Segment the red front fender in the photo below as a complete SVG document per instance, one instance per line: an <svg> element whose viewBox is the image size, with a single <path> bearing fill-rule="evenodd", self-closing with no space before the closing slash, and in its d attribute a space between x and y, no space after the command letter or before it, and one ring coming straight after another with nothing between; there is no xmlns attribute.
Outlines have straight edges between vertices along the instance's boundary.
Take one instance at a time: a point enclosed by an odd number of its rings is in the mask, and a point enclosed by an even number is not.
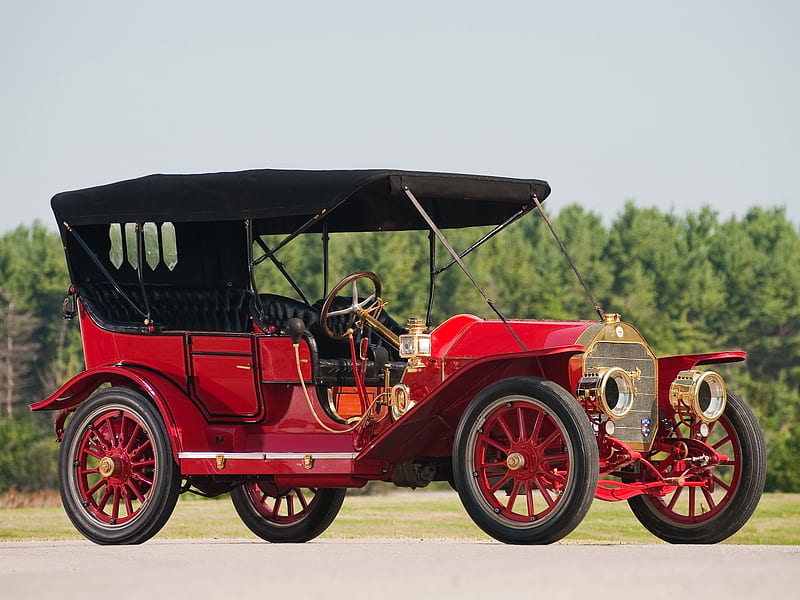
<svg viewBox="0 0 800 600"><path fill-rule="evenodd" d="M177 463L179 453L184 447L182 435L184 431L203 431L207 424L201 413L178 384L158 373L133 366L114 366L98 367L86 370L74 377L48 398L30 405L32 411L73 409L89 397L103 384L133 388L139 390L153 402L161 415L171 441L172 450ZM176 427L175 412L180 413L181 427ZM56 435L60 439L63 432L56 421Z"/></svg>
<svg viewBox="0 0 800 600"><path fill-rule="evenodd" d="M569 358L584 351L584 345L574 345L545 349L534 352L521 352L474 360L446 379L423 398L415 398L416 405L395 424L367 446L359 455L359 459L378 459L396 463L404 462L418 456L449 455L453 433L468 403L477 393L488 385L501 379L520 376L541 377L551 380L569 390Z"/></svg>
<svg viewBox="0 0 800 600"><path fill-rule="evenodd" d="M746 357L746 353L742 351L725 351L721 352L699 354L681 355L662 357L658 359L659 387L658 393L662 402L669 403L669 392L670 386L679 372L683 370L689 370L701 365L719 364L743 361Z"/></svg>

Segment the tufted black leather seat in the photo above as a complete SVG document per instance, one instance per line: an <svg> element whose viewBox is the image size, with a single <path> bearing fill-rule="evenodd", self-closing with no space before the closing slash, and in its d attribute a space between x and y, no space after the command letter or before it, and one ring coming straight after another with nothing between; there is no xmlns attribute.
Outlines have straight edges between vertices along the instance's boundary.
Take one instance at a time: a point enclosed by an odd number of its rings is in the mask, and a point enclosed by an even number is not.
<svg viewBox="0 0 800 600"><path fill-rule="evenodd" d="M317 310L298 300L273 294L264 293L259 295L261 313L254 301L253 312L253 318L262 330L268 332L283 333L287 329L289 320L293 318L300 318L309 330L318 328L319 314Z"/></svg>
<svg viewBox="0 0 800 600"><path fill-rule="evenodd" d="M292 298L271 294L260 294L261 315L254 303L254 319L261 329L268 332L285 333L290 318L300 318L305 324L314 365L315 383L322 385L353 385L353 369L349 341L332 339L322 331L319 318L323 300L319 300L311 306ZM385 347L389 357L388 365L392 383L396 383L400 378L406 366L405 361L400 361L395 349L376 336L371 347ZM374 360L367 360L366 379L368 385L377 385L382 383L382 373L376 373ZM336 332L344 332L348 325L349 315L332 317L330 327ZM378 319L398 335L406 331L384 312ZM349 300L345 298L335 298L331 309L336 310L349 306Z"/></svg>
<svg viewBox="0 0 800 600"><path fill-rule="evenodd" d="M257 311L251 291L227 287L172 286L147 283L145 288L152 318L158 330L241 332L251 331L251 317L263 331L284 334L291 318L300 318L305 324L308 332L316 383L323 385L345 385L354 383L349 341L332 339L322 331L319 321L320 301L311 306L291 298L270 294L260 294L261 312ZM108 282L78 285L79 295L92 316L104 327L112 330L138 332L144 327L144 319ZM405 367L405 361L399 361L395 349L379 338L372 341L374 346L386 346L389 358L388 365L393 383L399 380ZM141 308L144 304L140 287L136 284L119 284L122 291ZM376 372L374 360L368 360L366 370L367 383L373 385L382 384L382 374ZM390 316L383 312L380 320L399 335L404 331ZM347 327L348 315L332 318L334 331L343 331ZM333 304L334 310L348 306L345 298L337 298Z"/></svg>
<svg viewBox="0 0 800 600"><path fill-rule="evenodd" d="M246 332L251 330L250 311L251 291L229 287L176 286L155 284L147 284L145 288L152 319L159 330ZM144 319L113 287L109 282L77 285L79 295L94 318L107 328L123 330L141 330ZM141 308L145 306L139 284L119 284L122 291Z"/></svg>

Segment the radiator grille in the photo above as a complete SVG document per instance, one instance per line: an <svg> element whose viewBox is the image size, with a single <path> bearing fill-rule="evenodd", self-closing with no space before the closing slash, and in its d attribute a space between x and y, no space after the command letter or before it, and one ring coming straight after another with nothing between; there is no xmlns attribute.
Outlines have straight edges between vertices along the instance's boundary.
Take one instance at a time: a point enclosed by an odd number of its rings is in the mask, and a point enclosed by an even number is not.
<svg viewBox="0 0 800 600"><path fill-rule="evenodd" d="M636 390L633 409L624 418L614 420L616 427L614 437L628 444L635 450L646 450L651 447L657 424L656 372L655 361L642 343L598 341L586 354L584 360L584 372L589 369L600 367L620 367L631 373L641 372L641 376L633 379Z"/></svg>

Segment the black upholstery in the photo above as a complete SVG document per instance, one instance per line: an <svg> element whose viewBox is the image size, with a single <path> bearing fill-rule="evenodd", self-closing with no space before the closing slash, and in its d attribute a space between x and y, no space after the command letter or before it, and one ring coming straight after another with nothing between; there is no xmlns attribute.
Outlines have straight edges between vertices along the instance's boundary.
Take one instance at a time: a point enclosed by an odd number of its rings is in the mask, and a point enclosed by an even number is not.
<svg viewBox="0 0 800 600"><path fill-rule="evenodd" d="M333 339L323 332L320 322L320 312L325 300L319 300L310 306L300 301L288 297L271 294L259 294L262 314L259 314L258 307L254 306L254 319L261 329L266 332L283 333L287 328L289 319L296 317L302 320L316 341L320 357L325 358L345 358L350 356L349 344L348 340L339 340ZM341 315L330 318L330 328L337 333L344 333L349 325L349 315ZM405 329L394 321L384 310L379 316L379 320L397 335L405 333ZM396 351L380 337L374 336L372 343L376 346L385 346L389 350L390 360L398 359ZM338 310L350 306L350 299L337 296L332 303L332 310Z"/></svg>
<svg viewBox="0 0 800 600"><path fill-rule="evenodd" d="M318 383L322 385L353 385L354 382L352 360L348 358L329 359L319 359ZM367 360L365 375L365 384L375 386L384 384L384 374L376 372L375 361ZM399 381L407 365L405 361L390 361L385 364L389 369L391 386Z"/></svg>
<svg viewBox="0 0 800 600"><path fill-rule="evenodd" d="M297 300L272 294L261 294L259 298L261 307L258 311L251 292L230 287L195 287L148 284L145 288L152 318L158 330L241 332L251 331L251 316L264 332L284 334L290 319L296 317L305 323L313 358L316 383L322 385L348 385L354 382L349 340L333 340L323 332L320 326L318 306L322 307L322 300L311 306ZM78 292L87 309L107 329L139 331L144 327L144 317L119 294L109 282L78 285ZM395 349L376 335L370 348L385 346L392 383L397 383L405 368L405 361L400 361ZM120 284L121 290L143 310L144 304L140 287L136 284ZM368 385L380 385L383 381L383 374L376 372L375 361L368 359L365 374ZM384 311L379 320L399 335L405 331ZM344 331L348 324L349 315L332 318L334 331ZM349 300L337 297L332 305L334 310L348 306Z"/></svg>
<svg viewBox="0 0 800 600"><path fill-rule="evenodd" d="M278 295L265 293L259 295L260 307L254 304L253 315L256 322L263 331L273 333L281 333L285 331L291 318L300 318L309 330L317 329L319 321L319 313L312 307L298 300Z"/></svg>
<svg viewBox="0 0 800 600"><path fill-rule="evenodd" d="M251 330L250 311L251 291L229 287L174 286L155 284L146 284L145 289L152 319L156 327L161 330L244 332ZM99 282L78 285L78 292L88 310L105 326L112 329L143 328L145 319L109 283ZM145 306L139 284L120 284L121 290L143 310Z"/></svg>
<svg viewBox="0 0 800 600"><path fill-rule="evenodd" d="M262 330L271 333L285 333L291 318L300 318L304 323L310 339L309 343L315 368L315 383L322 385L347 385L353 383L353 369L349 341L333 339L323 332L320 323L320 313L324 300L319 300L311 306L292 298L271 294L259 294L261 314L254 302L254 319ZM395 348L375 335L370 348L385 347L389 358L388 363L392 383L398 382L406 366L405 361L400 361ZM377 385L383 382L383 374L375 372L375 362L368 359L366 370L367 385ZM349 322L349 315L342 315L331 318L330 328L336 332L345 332ZM398 335L406 331L383 311L378 319ZM332 311L350 306L349 298L335 298L332 304Z"/></svg>

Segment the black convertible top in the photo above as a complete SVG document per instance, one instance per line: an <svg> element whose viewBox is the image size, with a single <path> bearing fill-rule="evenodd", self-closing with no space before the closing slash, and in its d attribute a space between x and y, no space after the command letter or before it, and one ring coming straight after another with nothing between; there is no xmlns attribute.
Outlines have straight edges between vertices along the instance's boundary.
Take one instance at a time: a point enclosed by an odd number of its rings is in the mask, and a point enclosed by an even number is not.
<svg viewBox="0 0 800 600"><path fill-rule="evenodd" d="M53 197L51 204L60 227L103 224L117 222L195 222L252 220L257 234L292 233L313 219L325 218L329 232L428 229L426 224L405 195L404 186L408 187L441 229L498 224L523 207L530 205L532 194L542 201L551 193L546 181L470 175L386 170L338 170L316 171L288 170L250 170L246 171L188 175L158 174L96 187L60 193ZM312 232L320 226L307 228Z"/></svg>

